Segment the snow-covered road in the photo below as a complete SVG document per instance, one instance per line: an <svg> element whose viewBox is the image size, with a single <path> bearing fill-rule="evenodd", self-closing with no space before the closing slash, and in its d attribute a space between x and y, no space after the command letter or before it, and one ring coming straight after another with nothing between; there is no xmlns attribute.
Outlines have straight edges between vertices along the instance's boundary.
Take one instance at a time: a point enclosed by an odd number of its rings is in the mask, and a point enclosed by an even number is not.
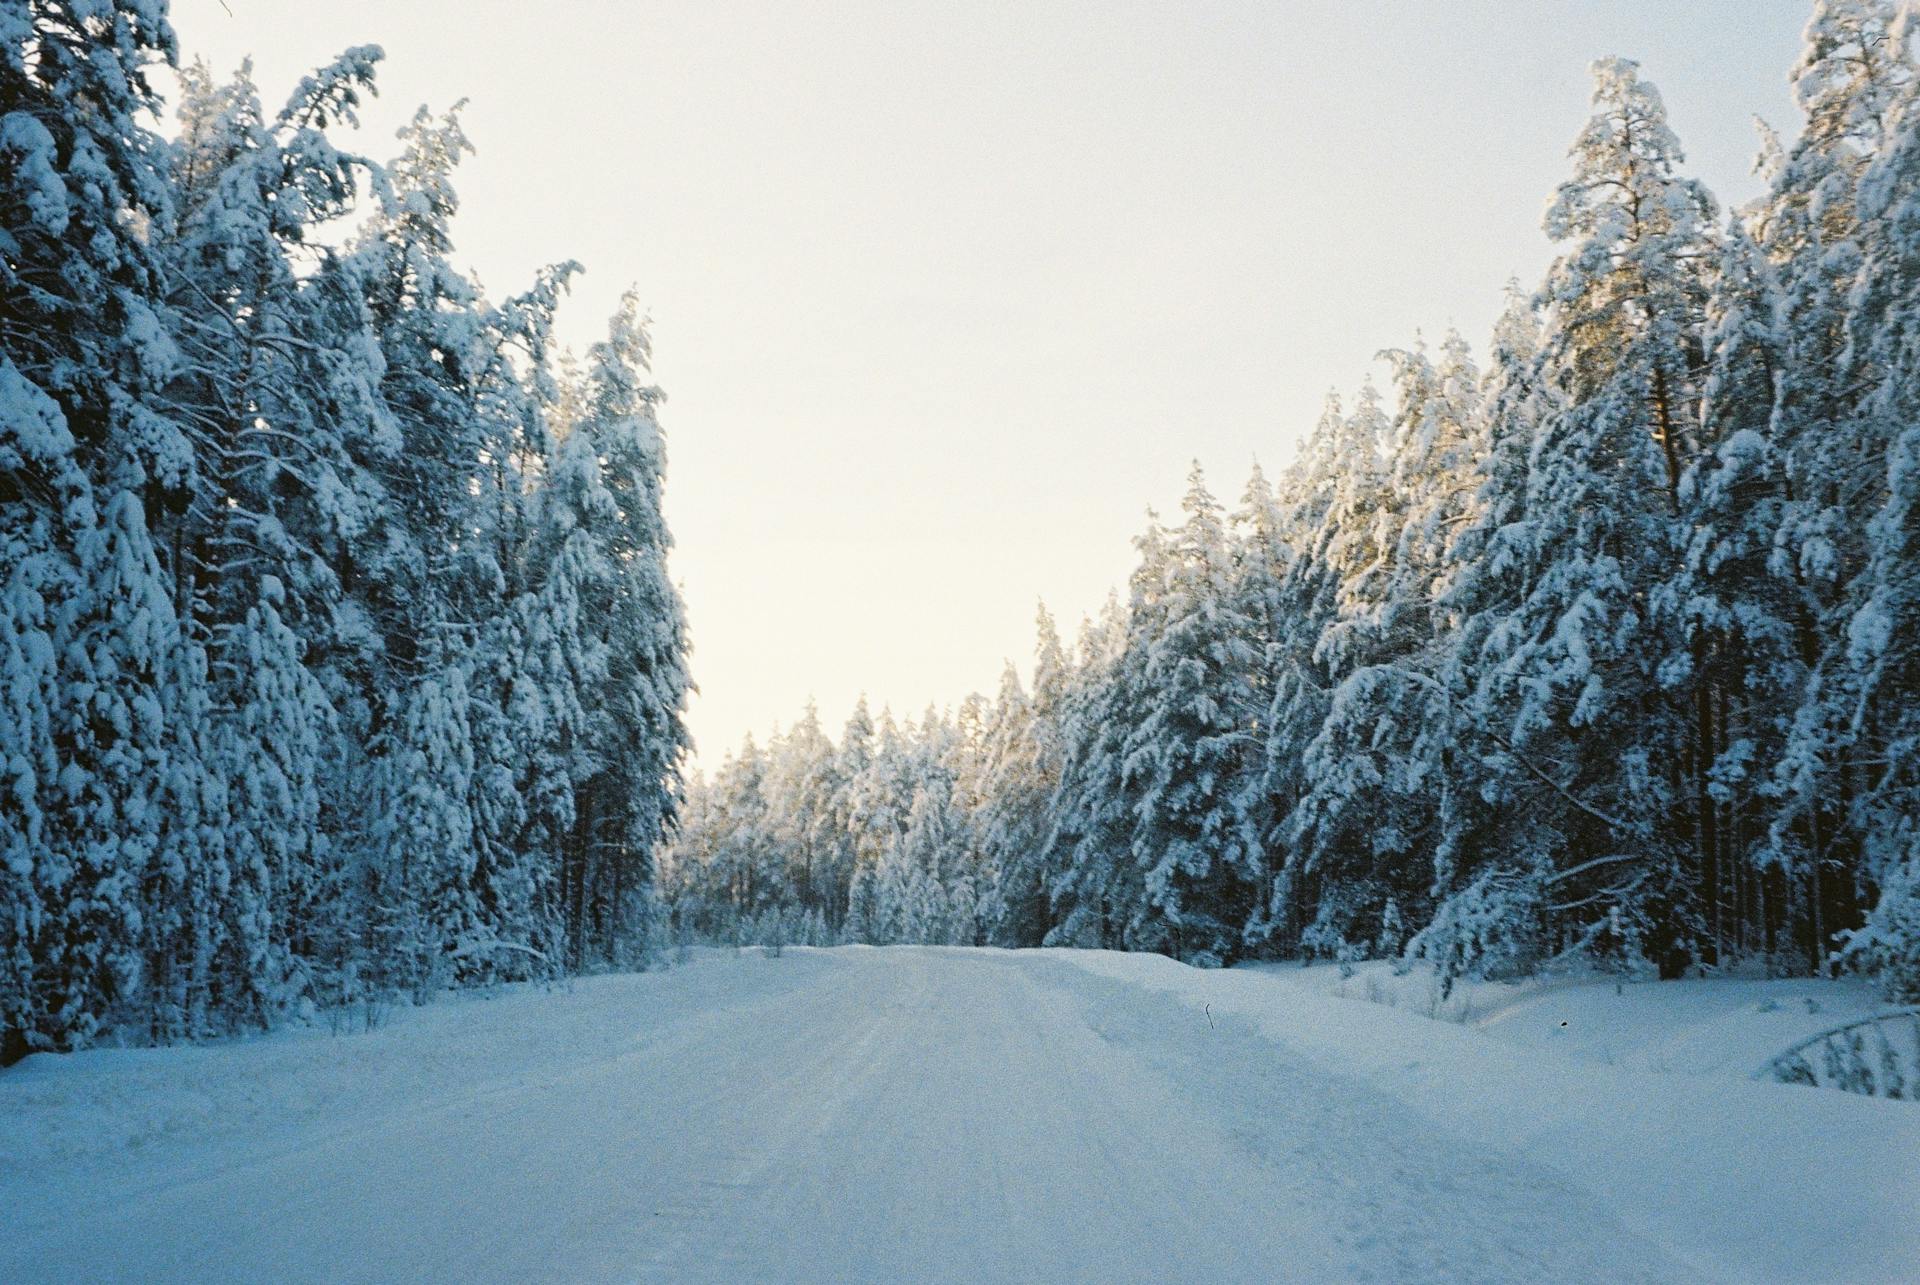
<svg viewBox="0 0 1920 1285"><path fill-rule="evenodd" d="M1683 1264L1621 1222L1601 1195L1495 1145L1483 1147L1386 1094L1291 1052L1242 1019L1036 953L853 948L769 958L715 954L683 970L583 985L574 992L435 1006L371 1036L279 1038L217 1049L86 1055L120 1063L100 1068L35 1058L1 1083L0 1158L0 1280L1434 1280L1672 1281L1712 1274L1696 1257Z"/></svg>

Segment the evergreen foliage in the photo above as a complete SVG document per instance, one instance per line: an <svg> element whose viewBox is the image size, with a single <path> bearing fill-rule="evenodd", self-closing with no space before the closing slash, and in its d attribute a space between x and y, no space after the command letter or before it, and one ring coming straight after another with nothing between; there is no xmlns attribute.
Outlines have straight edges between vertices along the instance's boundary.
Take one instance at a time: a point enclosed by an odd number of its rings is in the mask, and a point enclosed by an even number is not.
<svg viewBox="0 0 1920 1285"><path fill-rule="evenodd" d="M1544 222L1562 252L1537 293L1515 292L1480 369L1457 337L1391 352L1392 405L1369 387L1346 406L1335 400L1276 486L1256 470L1237 512L1225 517L1195 470L1179 526L1150 522L1129 587L1067 657L1044 616L1032 690L1011 670L993 699L870 736L864 706L839 747L811 732L739 754L695 786L694 822L673 854L673 895L709 927L784 906L859 940L969 941L954 904L974 905L987 941L1158 950L1207 964L1245 956L1430 959L1446 981L1582 962L1663 973L1756 960L1781 973L1864 967L1902 996L1920 993L1920 320L1920 112L1907 27L1890 0L1819 0L1792 80L1808 125L1790 145L1767 139L1767 195L1725 218L1684 164L1658 92L1627 59L1596 62L1593 107ZM835 781L853 807L758 788L761 779ZM814 852L850 853L845 883L813 878Z"/></svg>
<svg viewBox="0 0 1920 1285"><path fill-rule="evenodd" d="M222 84L201 64L183 69L175 137L152 132L164 104L153 84L177 56L162 0L30 1L0 19L0 1060L97 1041L192 1038L263 1026L314 1004L376 1012L398 995L640 961L658 931L651 856L676 816L687 646L659 503L665 463L644 329L629 298L579 375L556 362L549 339L568 264L506 304L492 305L451 259L455 166L469 146L455 115L415 117L386 167L344 150L333 136L374 88L379 49L355 47L302 81L277 112L264 108L247 67Z"/></svg>

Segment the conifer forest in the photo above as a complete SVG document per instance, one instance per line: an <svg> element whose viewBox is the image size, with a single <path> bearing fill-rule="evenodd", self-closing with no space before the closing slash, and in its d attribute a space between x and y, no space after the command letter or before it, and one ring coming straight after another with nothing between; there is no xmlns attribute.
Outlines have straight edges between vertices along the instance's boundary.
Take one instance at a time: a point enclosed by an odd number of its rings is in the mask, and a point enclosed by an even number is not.
<svg viewBox="0 0 1920 1285"><path fill-rule="evenodd" d="M1910 1281L1920 1262L1920 0L1074 3L1070 0L643 0L539 7L510 0L0 0L0 1282L1443 1282ZM1724 136L1757 105L1775 115L1744 178Z"/></svg>
<svg viewBox="0 0 1920 1285"><path fill-rule="evenodd" d="M659 511L666 458L644 324L630 303L581 362L560 361L548 338L574 264L556 265L509 299L486 299L450 254L456 167L469 146L457 114L416 116L389 161L365 160L333 139L373 88L381 50L355 47L290 88L184 67L178 101L163 104L157 86L177 47L162 0L68 3L7 4L0 39L0 974L0 1028L7 1055L81 1047L109 1028L164 1042L262 1027L307 1008L372 1003L464 984L637 964L659 917L652 853L676 817L687 676L682 606L665 567L670 541Z"/></svg>
<svg viewBox="0 0 1920 1285"><path fill-rule="evenodd" d="M1332 399L1295 459L1221 500L1195 467L1179 515L1149 522L1130 582L1068 643L1043 611L1031 675L907 721L861 707L834 738L811 711L682 787L687 637L659 505L666 463L645 327L631 301L581 361L548 342L573 263L490 301L452 257L460 116L420 114L381 163L333 139L374 85L381 51L356 47L280 95L189 64L174 103L155 87L176 46L161 4L29 5L4 35L4 488L0 1006L9 1050L78 1047L109 1025L168 1040L267 1025L300 1006L641 963L674 930L720 938L769 926L797 940L1107 946L1220 965L1244 958L1427 958L1448 976L1520 974L1575 957L1670 975L1756 958L1785 974L1861 968L1901 995L1920 987L1920 138L1912 49L1887 4L1823 3L1792 81L1807 122L1798 137L1766 139L1766 197L1730 211L1688 175L1657 89L1630 60L1596 63L1591 110L1544 221L1561 254L1477 351L1458 335L1388 350L1392 384Z"/></svg>
<svg viewBox="0 0 1920 1285"><path fill-rule="evenodd" d="M1331 400L1295 459L1222 498L1194 467L1179 514L1148 522L1129 583L1068 643L1043 609L1029 675L1010 667L998 691L906 721L860 707L835 739L812 711L693 782L666 869L675 902L710 934L766 919L797 940L1082 946L1160 952L1211 966L1252 958L1428 960L1443 976L1520 976L1572 960L1665 977L1755 962L1783 976L1861 969L1895 995L1920 998L1920 113L1912 47L1890 4L1834 0L1818 5L1791 81L1807 122L1797 138L1765 137L1765 197L1730 211L1690 177L1658 91L1631 60L1595 63L1591 110L1543 221L1560 254L1542 283L1511 287L1508 311L1478 350L1457 334L1384 351L1392 383Z"/></svg>

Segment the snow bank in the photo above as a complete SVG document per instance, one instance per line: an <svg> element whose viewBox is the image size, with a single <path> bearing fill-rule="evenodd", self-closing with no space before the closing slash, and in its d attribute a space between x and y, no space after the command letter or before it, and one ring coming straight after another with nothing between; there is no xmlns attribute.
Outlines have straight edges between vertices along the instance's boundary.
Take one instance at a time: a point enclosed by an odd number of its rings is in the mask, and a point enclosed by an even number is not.
<svg viewBox="0 0 1920 1285"><path fill-rule="evenodd" d="M1357 963L1346 977L1338 965L1255 964L1242 967L1309 993L1371 1002L1467 1025L1503 1042L1555 1052L1582 1061L1662 1073L1717 1075L1747 1079L1767 1061L1805 1037L1888 1010L1888 1004L1871 985L1856 979L1696 979L1677 981L1622 981L1591 974L1510 982L1462 981L1442 1000L1431 969L1422 965L1398 974L1390 962Z"/></svg>
<svg viewBox="0 0 1920 1285"><path fill-rule="evenodd" d="M45 1165L122 1165L148 1151L194 1150L224 1161L286 1145L315 1123L371 1117L530 1078L641 1047L659 1025L677 1015L738 1003L771 990L798 988L821 966L796 961L787 969L754 968L761 954L699 949L688 966L652 973L586 978L563 987L515 986L492 992L456 992L421 1008L398 1008L374 1031L336 1036L324 1028L294 1028L222 1044L34 1055L0 1074L0 1163L25 1174Z"/></svg>
<svg viewBox="0 0 1920 1285"><path fill-rule="evenodd" d="M1536 992L1478 1030L1399 1008L1350 1002L1271 969L1196 970L1161 956L1063 950L1048 952L1091 973L1164 992L1214 1016L1247 1020L1264 1036L1331 1072L1351 1075L1465 1137L1547 1166L1608 1202L1624 1224L1706 1273L1753 1280L1906 1281L1920 1278L1920 1106L1717 1075L1674 1075L1600 1064L1593 1056L1610 1038L1594 1031L1658 1029L1660 1023L1597 1020L1612 987ZM1714 1063L1706 1069L1740 1069L1748 1050L1733 1049L1717 1062L1703 1051L1714 1030L1743 1025L1725 1020L1768 983L1706 983L1648 988L1626 1006L1643 1014L1670 1003L1678 1010L1669 1026L1687 1034L1665 1055L1657 1039L1640 1038L1627 1062ZM1594 1022L1559 1050L1541 1032L1555 1005ZM1828 1025L1840 1019L1829 1012L1812 1019ZM1488 1038L1510 1024L1512 1039ZM1725 999L1708 988L1732 987Z"/></svg>

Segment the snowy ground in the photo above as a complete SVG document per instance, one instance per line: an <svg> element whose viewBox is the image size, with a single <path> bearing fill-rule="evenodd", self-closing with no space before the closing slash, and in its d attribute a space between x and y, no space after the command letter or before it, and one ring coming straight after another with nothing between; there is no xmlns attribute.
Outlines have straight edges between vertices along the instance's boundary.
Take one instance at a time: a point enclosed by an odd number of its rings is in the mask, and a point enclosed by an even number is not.
<svg viewBox="0 0 1920 1285"><path fill-rule="evenodd" d="M1741 978L1673 981L1619 981L1592 975L1533 979L1517 983L1462 981L1443 999L1428 969L1397 973L1389 962L1356 964L1347 977L1337 965L1266 964L1245 966L1310 993L1367 1001L1463 1024L1505 1043L1557 1052L1576 1060L1640 1070L1750 1078L1764 1063L1804 1037L1893 1008L1869 983L1854 978L1839 980Z"/></svg>
<svg viewBox="0 0 1920 1285"><path fill-rule="evenodd" d="M1324 978L1264 970L1197 972L1160 958L1081 953L848 948L767 958L713 951L674 971L430 1006L363 1037L297 1033L222 1047L38 1057L0 1075L0 1280L1439 1280L1895 1280L1920 1278L1920 1106L1744 1080L1744 1048L1709 1066L1688 1059L1770 998L1681 997L1700 1039L1664 1056L1610 990L1566 1000L1614 1022L1612 1066L1588 1036L1491 1039L1573 1020L1521 1008L1481 1029L1327 994ZM1665 1002L1652 991L1626 1002L1653 1013Z"/></svg>

